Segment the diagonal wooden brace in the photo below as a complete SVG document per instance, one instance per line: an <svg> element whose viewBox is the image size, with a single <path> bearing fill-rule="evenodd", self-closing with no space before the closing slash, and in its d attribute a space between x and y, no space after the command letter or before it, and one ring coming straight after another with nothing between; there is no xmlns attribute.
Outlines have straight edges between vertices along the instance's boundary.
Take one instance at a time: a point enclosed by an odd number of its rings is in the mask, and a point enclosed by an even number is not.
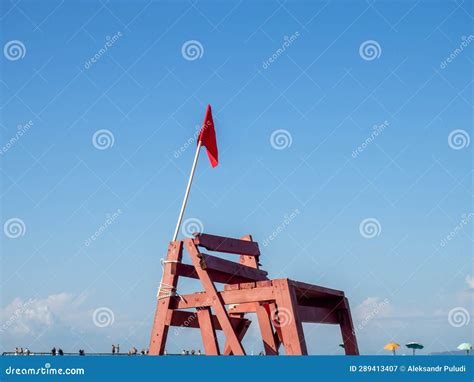
<svg viewBox="0 0 474 382"><path fill-rule="evenodd" d="M245 352L238 337L233 328L225 306L219 294L206 270L202 270L200 262L199 251L192 239L187 239L183 241L190 256L194 266L208 297L212 300L212 306L231 348L233 355L245 355Z"/></svg>

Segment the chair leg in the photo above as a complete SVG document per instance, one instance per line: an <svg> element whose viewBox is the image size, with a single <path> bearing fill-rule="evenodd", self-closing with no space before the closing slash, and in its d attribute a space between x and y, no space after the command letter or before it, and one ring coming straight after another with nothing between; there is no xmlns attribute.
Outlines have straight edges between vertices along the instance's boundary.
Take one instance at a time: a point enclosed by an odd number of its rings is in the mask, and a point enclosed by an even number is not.
<svg viewBox="0 0 474 382"><path fill-rule="evenodd" d="M280 321L279 325L282 333L285 350L285 355L307 355L307 349L302 324L299 318L298 309L298 305L294 289L289 284L288 279L279 279L272 282L276 300L277 310L276 314L277 314Z"/></svg>
<svg viewBox="0 0 474 382"><path fill-rule="evenodd" d="M271 315L264 306L256 302L255 305L256 313L261 333L264 346L265 354L268 355L278 355L278 345L275 339L275 333L274 333L271 319Z"/></svg>
<svg viewBox="0 0 474 382"><path fill-rule="evenodd" d="M212 322L212 317L210 308L206 308L198 309L197 314L200 330L206 355L220 355L219 347L216 334L215 329Z"/></svg>
<svg viewBox="0 0 474 382"><path fill-rule="evenodd" d="M159 298L157 304L152 331L149 348L149 355L163 355L164 353L167 336L169 327L166 323L171 300L169 296L164 298ZM180 262L182 258L183 245L181 241L170 242L168 249L167 260L171 263L165 263L162 284L168 286L169 291L172 291L177 287L178 277L172 274L171 273L171 267L173 266L173 262Z"/></svg>
<svg viewBox="0 0 474 382"><path fill-rule="evenodd" d="M339 313L340 327L344 345L345 353L347 355L359 355L359 351L352 320L349 305L347 298L344 298L344 309L340 310Z"/></svg>

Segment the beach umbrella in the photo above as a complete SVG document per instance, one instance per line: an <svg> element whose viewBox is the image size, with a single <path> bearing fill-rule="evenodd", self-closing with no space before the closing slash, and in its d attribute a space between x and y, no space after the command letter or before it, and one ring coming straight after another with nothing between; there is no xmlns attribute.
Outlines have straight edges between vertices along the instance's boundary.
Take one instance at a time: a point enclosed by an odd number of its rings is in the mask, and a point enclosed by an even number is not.
<svg viewBox="0 0 474 382"><path fill-rule="evenodd" d="M415 355L415 350L418 349L420 350L424 348L425 347L421 344L416 342L410 342L405 345L405 346L413 350L413 355Z"/></svg>
<svg viewBox="0 0 474 382"><path fill-rule="evenodd" d="M470 343L463 343L461 344L456 348L460 350L464 350L468 353L466 354L469 355L469 351L474 347L474 345Z"/></svg>
<svg viewBox="0 0 474 382"><path fill-rule="evenodd" d="M400 346L400 345L394 342L387 343L384 347L385 350L389 350L393 352L393 355L397 354L396 353L396 348L397 350Z"/></svg>

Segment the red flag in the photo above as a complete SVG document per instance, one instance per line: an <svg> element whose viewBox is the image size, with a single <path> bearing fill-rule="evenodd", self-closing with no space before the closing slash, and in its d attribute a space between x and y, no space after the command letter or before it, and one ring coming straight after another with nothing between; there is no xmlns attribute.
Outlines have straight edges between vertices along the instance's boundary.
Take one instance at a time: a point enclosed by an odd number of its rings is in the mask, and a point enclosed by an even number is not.
<svg viewBox="0 0 474 382"><path fill-rule="evenodd" d="M211 106L209 104L207 107L206 113L203 124L198 139L198 143L201 142L201 145L206 147L207 153L212 167L216 167L218 164L218 151L215 132L214 124L212 116Z"/></svg>

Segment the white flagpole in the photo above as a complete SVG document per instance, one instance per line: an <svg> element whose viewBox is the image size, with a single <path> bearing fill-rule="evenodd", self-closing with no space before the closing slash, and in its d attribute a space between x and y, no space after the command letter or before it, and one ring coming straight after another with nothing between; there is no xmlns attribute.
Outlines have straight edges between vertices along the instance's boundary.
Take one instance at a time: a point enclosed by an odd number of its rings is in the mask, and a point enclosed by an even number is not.
<svg viewBox="0 0 474 382"><path fill-rule="evenodd" d="M180 213L178 219L175 231L173 237L172 241L175 241L177 238L183 217L189 195L190 190L192 183L196 167L202 142L200 141L199 141L197 146L193 164L187 186Z"/></svg>
<svg viewBox="0 0 474 382"><path fill-rule="evenodd" d="M172 241L176 241L179 231L184 213L192 182L199 155L200 150L201 146L201 141L199 141L197 146L193 164L187 186L184 198L175 231L173 237ZM158 289L157 297L159 301L159 299L169 297L176 294L176 289L172 285L164 284L163 281L165 270L166 263L171 262L167 260L169 259L163 260L163 258L161 262L163 269L161 279ZM164 289L164 292L161 290Z"/></svg>

